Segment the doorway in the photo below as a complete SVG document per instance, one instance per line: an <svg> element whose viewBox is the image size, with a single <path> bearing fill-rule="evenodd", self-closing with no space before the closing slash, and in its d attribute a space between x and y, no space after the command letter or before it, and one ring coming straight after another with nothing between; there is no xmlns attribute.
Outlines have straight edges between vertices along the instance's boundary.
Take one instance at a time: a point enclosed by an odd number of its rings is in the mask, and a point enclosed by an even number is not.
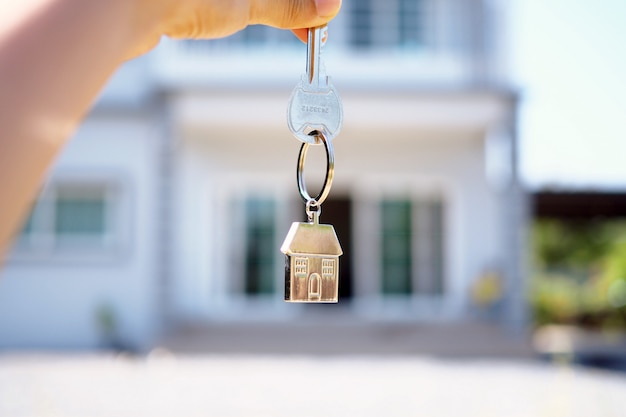
<svg viewBox="0 0 626 417"><path fill-rule="evenodd" d="M329 197L322 205L322 211L320 219L320 223L333 225L343 251L343 255L339 259L339 304L350 302L353 296L352 265L352 202L350 198L346 196L339 196L337 197Z"/></svg>

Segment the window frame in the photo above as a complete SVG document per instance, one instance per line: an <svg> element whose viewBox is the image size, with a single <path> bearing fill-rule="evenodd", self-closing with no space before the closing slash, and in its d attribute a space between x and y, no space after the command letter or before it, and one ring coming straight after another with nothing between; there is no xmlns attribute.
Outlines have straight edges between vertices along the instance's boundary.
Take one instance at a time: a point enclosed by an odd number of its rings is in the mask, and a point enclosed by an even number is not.
<svg viewBox="0 0 626 417"><path fill-rule="evenodd" d="M413 278L413 266L414 228L412 216L413 207L413 203L410 199L404 198L390 199L381 199L380 206L380 216L381 226L380 237L381 241L380 250L380 263L381 267L380 286L380 292L383 297L403 297L410 296L414 293ZM403 215L407 217L402 220L402 227L387 227L388 220L387 216L394 213L386 213L387 209L394 211L403 210ZM403 272L402 282L391 281L388 277L389 269L395 267L401 267ZM390 249L387 245L395 246L402 245L402 251L404 256L389 256Z"/></svg>
<svg viewBox="0 0 626 417"><path fill-rule="evenodd" d="M243 201L244 209L244 246L245 250L243 254L243 286L242 291L245 296L253 298L273 296L279 292L275 278L276 262L276 255L273 253L265 259L257 259L253 264L260 270L259 275L270 271L269 278L265 277L268 282L263 282L263 276L258 283L251 282L250 271L252 255L250 252L250 246L254 240L267 239L272 243L268 245L260 244L262 250L271 250L276 246L275 243L277 239L277 221L276 217L277 209L277 203L275 199L270 197L261 197L250 195ZM269 212L256 215L252 214L253 205L266 205L269 207L261 207L261 210L269 210ZM270 220L270 225L254 223L262 217L266 217L262 220ZM270 234L266 231L270 228ZM266 271L261 271L261 269L266 269ZM253 291L254 287L258 290Z"/></svg>
<svg viewBox="0 0 626 417"><path fill-rule="evenodd" d="M119 260L123 255L127 254L130 222L128 197L122 179L108 178L80 178L54 178L46 184L33 204L31 211L23 225L29 225L27 234L23 227L16 238L10 260L18 262L58 262L81 263ZM79 197L83 192L101 194L104 206L103 232L91 236L78 233L59 233L57 229L56 209L62 193L75 194Z"/></svg>
<svg viewBox="0 0 626 417"><path fill-rule="evenodd" d="M448 205L446 199L439 195L383 197L379 201L380 240L379 251L379 259L380 271L378 291L380 297L384 299L406 299L430 297L439 298L447 296L446 260L449 256L446 246L446 231L448 219L446 213ZM405 250L408 256L408 276L406 280L407 291L397 292L390 292L385 290L385 273L386 269L385 250L385 220L384 205L390 203L400 203L408 205L408 224L410 229L406 233L408 244Z"/></svg>
<svg viewBox="0 0 626 417"><path fill-rule="evenodd" d="M383 1L371 0L355 0L346 5L346 46L358 51L364 52L399 51L407 50L412 51L421 50L428 47L428 38L426 32L428 7L427 0L415 0L411 3L406 0L387 0ZM415 38L411 42L406 33L413 33ZM409 4L415 4L410 13L407 8ZM409 15L413 15L414 21L408 19ZM358 22L359 18L362 22Z"/></svg>

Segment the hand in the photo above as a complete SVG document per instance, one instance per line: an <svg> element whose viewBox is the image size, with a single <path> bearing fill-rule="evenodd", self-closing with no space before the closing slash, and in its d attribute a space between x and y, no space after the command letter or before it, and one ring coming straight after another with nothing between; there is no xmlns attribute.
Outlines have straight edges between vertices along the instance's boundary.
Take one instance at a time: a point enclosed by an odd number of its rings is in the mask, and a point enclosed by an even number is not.
<svg viewBox="0 0 626 417"><path fill-rule="evenodd" d="M29 209L48 169L106 81L124 60L140 55L156 46L163 34L174 38L217 38L232 34L251 24L261 24L288 29L297 29L293 32L301 39L306 38L306 28L324 24L337 14L342 0L0 0L0 263L12 236Z"/></svg>
<svg viewBox="0 0 626 417"><path fill-rule="evenodd" d="M338 13L341 6L341 0L179 0L141 0L137 12L143 21L144 28L146 21L152 17L154 30L147 32L145 36L131 52L131 57L136 56L148 51L158 44L160 37L164 35L179 39L219 38L233 34L252 24L261 24L284 29L293 29L294 34L301 40L306 41L306 28L322 25L330 20Z"/></svg>

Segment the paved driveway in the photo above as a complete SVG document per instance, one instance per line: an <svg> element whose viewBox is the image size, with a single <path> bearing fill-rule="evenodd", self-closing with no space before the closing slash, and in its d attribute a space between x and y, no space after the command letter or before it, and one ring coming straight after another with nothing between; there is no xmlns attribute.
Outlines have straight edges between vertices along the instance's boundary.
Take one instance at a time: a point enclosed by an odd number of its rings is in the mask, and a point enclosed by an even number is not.
<svg viewBox="0 0 626 417"><path fill-rule="evenodd" d="M518 361L460 360L429 359L424 357L346 356L229 356L219 355L179 356L157 351L146 356L17 354L0 354L0 416L116 417L269 416L275 417L314 416L395 416L462 417L481 416L532 417L551 416L609 417L626 415L626 378L619 374Z"/></svg>

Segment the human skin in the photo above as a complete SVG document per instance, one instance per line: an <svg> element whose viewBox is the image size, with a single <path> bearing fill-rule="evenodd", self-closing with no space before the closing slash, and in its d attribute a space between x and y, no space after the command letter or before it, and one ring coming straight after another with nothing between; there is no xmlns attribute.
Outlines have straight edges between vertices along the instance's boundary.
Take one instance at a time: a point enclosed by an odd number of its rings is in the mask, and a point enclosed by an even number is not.
<svg viewBox="0 0 626 417"><path fill-rule="evenodd" d="M146 52L156 46L163 35L175 38L217 38L230 35L252 24L262 24L292 30L303 41L306 36L306 28L324 24L338 14L342 0L1 0L0 5L0 266L15 234L33 202L49 168L108 79L123 62Z"/></svg>

